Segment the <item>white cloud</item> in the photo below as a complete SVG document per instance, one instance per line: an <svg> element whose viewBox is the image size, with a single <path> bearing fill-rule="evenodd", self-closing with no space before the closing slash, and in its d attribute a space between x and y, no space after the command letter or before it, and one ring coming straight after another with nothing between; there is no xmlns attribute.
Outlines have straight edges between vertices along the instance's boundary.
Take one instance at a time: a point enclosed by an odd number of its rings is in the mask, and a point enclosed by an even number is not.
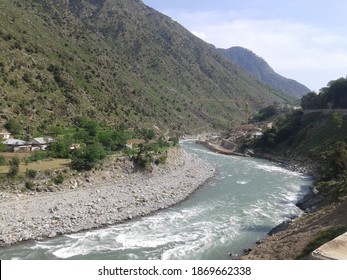
<svg viewBox="0 0 347 280"><path fill-rule="evenodd" d="M218 47L227 48L234 46L241 46L249 49L265 59L275 71L285 76L296 80L306 85L310 88L317 91L331 80L347 75L347 36L334 33L334 30L330 30L293 21L280 19L260 19L252 20L245 18L240 18L234 11L225 11L224 14L213 12L208 12L189 14L182 14L178 16L180 22L188 28L194 30L193 34L201 38Z"/></svg>

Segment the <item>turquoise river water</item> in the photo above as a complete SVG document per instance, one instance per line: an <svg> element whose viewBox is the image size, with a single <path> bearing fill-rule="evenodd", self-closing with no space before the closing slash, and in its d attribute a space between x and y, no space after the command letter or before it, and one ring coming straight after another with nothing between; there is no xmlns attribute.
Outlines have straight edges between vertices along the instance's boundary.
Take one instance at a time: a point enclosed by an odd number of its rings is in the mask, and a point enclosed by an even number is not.
<svg viewBox="0 0 347 280"><path fill-rule="evenodd" d="M305 195L312 184L311 178L305 175L287 170L272 162L253 158L226 156L213 153L191 141L185 141L181 143L185 150L212 163L218 170L217 175L209 180L184 202L165 210L159 211L149 216L139 218L120 224L101 229L63 236L38 242L26 242L6 248L0 249L0 259L148 259L228 259L240 253L243 249L253 246L255 241L264 238L271 228L291 217L301 215L301 210L295 206L296 201Z"/></svg>

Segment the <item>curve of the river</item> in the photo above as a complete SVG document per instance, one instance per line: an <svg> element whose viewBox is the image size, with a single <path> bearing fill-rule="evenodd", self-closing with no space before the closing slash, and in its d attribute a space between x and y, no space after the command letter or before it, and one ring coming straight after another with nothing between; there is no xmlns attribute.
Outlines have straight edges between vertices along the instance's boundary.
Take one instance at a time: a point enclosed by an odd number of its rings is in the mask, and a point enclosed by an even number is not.
<svg viewBox="0 0 347 280"><path fill-rule="evenodd" d="M300 215L302 211L295 206L295 202L306 194L312 183L311 178L305 175L287 170L271 162L259 159L227 156L213 153L191 141L185 141L181 144L185 150L214 164L217 168L218 174L207 182L185 201L171 208L157 212L149 216L135 219L131 221L102 229L64 236L39 242L28 242L1 249L0 254L0 259L177 259L227 259L239 253L244 249L253 245L255 241L264 238L270 229L290 217Z"/></svg>

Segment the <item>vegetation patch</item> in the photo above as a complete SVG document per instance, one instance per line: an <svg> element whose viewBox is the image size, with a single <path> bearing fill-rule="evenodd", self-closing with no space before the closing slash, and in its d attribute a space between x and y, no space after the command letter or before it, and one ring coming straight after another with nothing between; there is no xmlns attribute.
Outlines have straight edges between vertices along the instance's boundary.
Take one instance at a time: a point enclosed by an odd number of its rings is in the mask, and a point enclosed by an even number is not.
<svg viewBox="0 0 347 280"><path fill-rule="evenodd" d="M25 188L22 190L45 190L50 188L41 188L40 183L35 184L44 178L49 180L56 185L62 185L69 175L63 174L68 168L79 172L89 171L95 168L102 168L104 158L109 157L116 158L126 156L133 160L136 169L152 172L154 165L164 164L167 158L166 151L172 146L178 145L178 137L172 137L167 140L150 128L129 130L124 126L113 128L85 117L79 117L75 119L75 125L71 127L64 127L60 126L53 130L56 134L55 139L46 150L37 151L22 153L17 153L11 152L1 153L1 161L0 170L2 185L8 185L9 179L13 182L24 182Z"/></svg>
<svg viewBox="0 0 347 280"><path fill-rule="evenodd" d="M50 0L42 1L30 0L22 1L2 0L2 12L0 38L2 54L0 58L0 115L4 116L4 122L13 135L24 134L28 137L38 134L56 133L51 129L59 124L63 127L71 126L79 115L85 116L99 123L104 123L113 128L122 124L135 128L149 128L154 124L160 129L182 134L223 128L233 119L237 122L241 121L238 104L242 107L249 103L250 111L255 112L265 104L269 105L275 102L287 102L286 96L272 90L256 81L228 61L213 47L198 39L178 24L149 8L139 1L107 1L78 1L79 9L73 4L60 0Z"/></svg>

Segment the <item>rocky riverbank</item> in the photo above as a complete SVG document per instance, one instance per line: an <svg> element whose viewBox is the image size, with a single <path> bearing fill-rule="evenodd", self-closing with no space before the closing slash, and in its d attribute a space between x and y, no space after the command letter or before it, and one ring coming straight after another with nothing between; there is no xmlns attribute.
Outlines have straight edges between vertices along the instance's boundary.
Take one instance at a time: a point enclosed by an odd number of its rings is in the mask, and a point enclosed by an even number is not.
<svg viewBox="0 0 347 280"><path fill-rule="evenodd" d="M347 204L347 199L345 198L340 201L331 204L327 207L323 207L313 212L288 222L283 228L269 236L265 239L257 242L256 246L254 248L245 250L245 255L241 256L241 259L246 260L258 260L262 259L271 260L291 260L301 258L310 258L309 254L311 251L306 252L306 248L314 241L318 238L320 238L328 233L337 229L342 229L346 228L347 222L346 210Z"/></svg>
<svg viewBox="0 0 347 280"><path fill-rule="evenodd" d="M281 165L285 168L295 172L303 173L309 175L313 177L318 177L319 175L317 171L317 164L307 159L302 159L298 158L294 159L286 157L282 157L269 154L262 152L251 150L241 151L240 147L238 143L234 143L230 144L232 148L227 146L221 139L216 136L215 135L213 139L211 136L207 136L206 138L201 137L195 142L204 146L210 150L214 152L219 154L241 156L251 156L255 157L269 160L277 163Z"/></svg>
<svg viewBox="0 0 347 280"><path fill-rule="evenodd" d="M321 193L313 186L310 192L296 204L301 209L305 212L302 216L287 220L270 231L268 237L263 240L256 241L254 248L246 249L240 259L247 260L258 260L262 259L269 260L289 260L306 258L310 258L311 250L307 249L313 247L313 244L323 236L328 235L332 232L345 229L347 224L347 218L346 213L347 201L347 197L340 197L337 201L335 196L332 197L328 194ZM255 154L255 156L270 160L279 163L284 167L290 170L307 174L311 176L316 180L320 178L319 168L318 164L307 159L298 158L294 159L279 157L268 154Z"/></svg>
<svg viewBox="0 0 347 280"><path fill-rule="evenodd" d="M245 249L242 256L239 256L240 259L255 260L263 259L272 260L288 260L307 257L306 248L310 245L313 240L320 237L322 233L347 227L347 220L346 211L347 199L343 198L333 203L328 201L329 199L318 191L314 186L311 191L301 200L296 205L306 213L303 216L287 220L270 231L268 237L263 240L259 240L255 243L253 248ZM282 157L254 151L253 156L273 161L278 163L285 168L293 171L307 174L317 179L319 178L319 166L315 163L307 159ZM224 147L212 143L207 146L206 141L199 141L205 146L215 152L224 154L237 155L235 152L230 150L226 152Z"/></svg>
<svg viewBox="0 0 347 280"><path fill-rule="evenodd" d="M139 216L146 215L154 211L165 208L178 203L186 198L215 173L214 167L208 163L189 154L180 149L171 149L168 153L167 164L156 166L152 173L134 172L131 162L125 159L109 163L100 170L85 174L81 174L70 179L58 191L52 192L9 193L5 192L0 192L0 246L4 246L27 240L38 240L48 237L77 232L114 224Z"/></svg>

